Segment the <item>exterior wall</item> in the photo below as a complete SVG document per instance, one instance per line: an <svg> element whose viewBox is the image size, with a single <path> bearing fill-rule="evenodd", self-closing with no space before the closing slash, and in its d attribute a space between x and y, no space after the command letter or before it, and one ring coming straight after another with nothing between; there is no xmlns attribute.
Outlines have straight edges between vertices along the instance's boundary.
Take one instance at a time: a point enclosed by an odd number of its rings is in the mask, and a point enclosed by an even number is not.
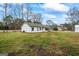
<svg viewBox="0 0 79 59"><path fill-rule="evenodd" d="M46 31L45 27L44 29L43 27L43 31Z"/></svg>
<svg viewBox="0 0 79 59"><path fill-rule="evenodd" d="M41 28L41 29L38 27L34 27L34 31L30 31L33 32L42 32L46 31L45 28Z"/></svg>
<svg viewBox="0 0 79 59"><path fill-rule="evenodd" d="M24 30L24 32L46 32L46 29L44 28L39 29L41 28L39 27L31 27L27 24L23 24L21 28L22 33ZM32 31L32 28L34 28L34 30Z"/></svg>
<svg viewBox="0 0 79 59"><path fill-rule="evenodd" d="M62 31L62 29L60 25L58 28L59 31Z"/></svg>
<svg viewBox="0 0 79 59"><path fill-rule="evenodd" d="M37 32L37 28L35 27L31 27L31 32L35 32ZM34 28L34 30L32 31L32 28Z"/></svg>
<svg viewBox="0 0 79 59"><path fill-rule="evenodd" d="M34 27L34 32L37 32L37 27Z"/></svg>
<svg viewBox="0 0 79 59"><path fill-rule="evenodd" d="M75 32L79 32L79 25L75 25Z"/></svg>
<svg viewBox="0 0 79 59"><path fill-rule="evenodd" d="M31 32L31 27L29 25L25 24L23 24L21 28L22 33L23 31L26 32Z"/></svg>

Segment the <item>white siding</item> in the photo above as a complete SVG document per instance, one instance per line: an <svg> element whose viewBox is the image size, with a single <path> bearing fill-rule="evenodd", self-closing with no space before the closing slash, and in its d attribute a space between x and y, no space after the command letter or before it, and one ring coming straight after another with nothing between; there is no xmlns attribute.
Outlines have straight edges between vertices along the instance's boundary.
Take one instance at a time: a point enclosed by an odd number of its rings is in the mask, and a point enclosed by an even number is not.
<svg viewBox="0 0 79 59"><path fill-rule="evenodd" d="M34 28L34 30L30 32L37 32L37 27L31 27L31 29Z"/></svg>
<svg viewBox="0 0 79 59"><path fill-rule="evenodd" d="M34 32L37 32L37 27L34 27Z"/></svg>
<svg viewBox="0 0 79 59"><path fill-rule="evenodd" d="M41 31L39 27L34 27L34 31L31 32L43 32L42 28L41 27Z"/></svg>
<svg viewBox="0 0 79 59"><path fill-rule="evenodd" d="M24 30L24 32L45 32L46 30L46 29L41 27L41 30L40 27L31 27L27 24L23 24L21 28L22 33ZM32 31L32 28L34 28L34 30Z"/></svg>
<svg viewBox="0 0 79 59"><path fill-rule="evenodd" d="M22 27L21 28L22 33L23 31L27 32L31 32L31 27L29 25L25 24L24 23Z"/></svg>
<svg viewBox="0 0 79 59"><path fill-rule="evenodd" d="M45 27L44 29L43 27L43 31L46 31Z"/></svg>
<svg viewBox="0 0 79 59"><path fill-rule="evenodd" d="M75 32L79 32L79 25L75 25Z"/></svg>

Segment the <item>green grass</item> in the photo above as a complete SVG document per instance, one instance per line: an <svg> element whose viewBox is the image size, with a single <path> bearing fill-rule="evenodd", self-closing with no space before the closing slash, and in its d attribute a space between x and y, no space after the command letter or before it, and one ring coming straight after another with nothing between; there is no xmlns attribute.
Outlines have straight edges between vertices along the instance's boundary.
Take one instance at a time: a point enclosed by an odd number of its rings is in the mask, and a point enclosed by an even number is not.
<svg viewBox="0 0 79 59"><path fill-rule="evenodd" d="M3 32L5 33L0 33L0 53L11 53L12 52L16 54L17 55L68 55L68 56L72 55L73 56L78 55L79 57L79 33L71 32L53 32L39 33L29 33L15 32Z"/></svg>

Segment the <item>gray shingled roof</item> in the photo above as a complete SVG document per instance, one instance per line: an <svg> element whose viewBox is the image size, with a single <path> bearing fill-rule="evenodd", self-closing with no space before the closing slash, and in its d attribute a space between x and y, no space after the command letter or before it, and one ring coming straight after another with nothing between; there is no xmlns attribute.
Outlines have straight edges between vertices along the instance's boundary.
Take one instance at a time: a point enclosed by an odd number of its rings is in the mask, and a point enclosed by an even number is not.
<svg viewBox="0 0 79 59"><path fill-rule="evenodd" d="M29 26L34 27L38 27L47 28L51 28L49 26L41 24L36 23L26 22Z"/></svg>

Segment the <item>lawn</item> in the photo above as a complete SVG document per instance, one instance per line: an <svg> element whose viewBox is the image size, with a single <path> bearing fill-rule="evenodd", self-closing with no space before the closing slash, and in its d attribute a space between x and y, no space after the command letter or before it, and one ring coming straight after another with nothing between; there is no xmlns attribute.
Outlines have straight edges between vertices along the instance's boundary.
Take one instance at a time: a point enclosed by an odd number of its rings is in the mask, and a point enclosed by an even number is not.
<svg viewBox="0 0 79 59"><path fill-rule="evenodd" d="M22 56L26 56L24 55L31 56L42 56L44 55L47 56L45 55L50 56L64 56L62 55L68 56L72 56L70 55L75 56L79 56L79 33L71 32L51 32L37 33L29 33L15 32L2 32L4 33L0 33L0 54L3 53L1 54L5 53L9 53L10 56L10 54L20 56L18 55Z"/></svg>

